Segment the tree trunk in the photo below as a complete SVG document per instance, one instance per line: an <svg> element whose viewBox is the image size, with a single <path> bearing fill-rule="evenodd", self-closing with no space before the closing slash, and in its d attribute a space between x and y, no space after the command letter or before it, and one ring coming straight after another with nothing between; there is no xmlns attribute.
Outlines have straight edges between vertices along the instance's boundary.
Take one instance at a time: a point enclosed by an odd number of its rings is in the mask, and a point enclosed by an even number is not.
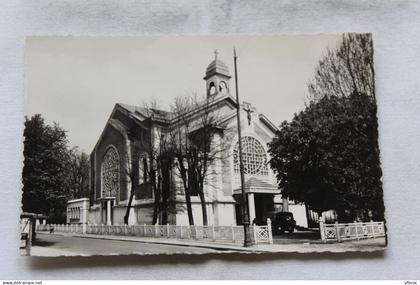
<svg viewBox="0 0 420 285"><path fill-rule="evenodd" d="M203 225L206 226L208 225L208 220L206 206L205 196L203 190L204 189L200 189L199 191L199 195L201 203L202 212L203 220ZM201 186L200 188L202 188Z"/></svg>
<svg viewBox="0 0 420 285"><path fill-rule="evenodd" d="M161 182L160 175L157 180L156 182L155 173L152 177L152 186L154 190L154 198L155 196L154 202L153 215L152 224L155 225L158 221L158 215L160 206L161 186Z"/></svg>
<svg viewBox="0 0 420 285"><path fill-rule="evenodd" d="M127 169L128 173L126 174L129 176L131 183L131 191L126 211L124 218L124 224L128 225L129 216L130 214L130 210L132 206L132 202L134 197L135 191L137 188L138 183L139 175L138 171L139 163L138 159L136 159L138 156L139 150L137 146L133 146L133 151L131 157L131 169Z"/></svg>
<svg viewBox="0 0 420 285"><path fill-rule="evenodd" d="M128 225L129 216L130 214L130 210L132 206L133 196L134 198L135 188L134 183L132 183L131 191L129 200L126 211L124 218L124 224L127 225Z"/></svg>
<svg viewBox="0 0 420 285"><path fill-rule="evenodd" d="M183 183L185 195L186 204L187 208L187 212L189 223L190 225L194 225L194 220L192 210L190 194L189 187L188 179L186 174L186 170L187 171L183 165L182 159L178 158L179 169L180 173Z"/></svg>
<svg viewBox="0 0 420 285"><path fill-rule="evenodd" d="M189 222L190 225L194 225L194 220L192 212L191 201L190 194L188 188L189 187L185 188L185 196L187 208L187 210Z"/></svg>
<svg viewBox="0 0 420 285"><path fill-rule="evenodd" d="M164 166L162 168L162 201L161 206L162 220L162 224L166 225L168 222L168 201L170 189L170 176L168 164L170 163L166 161Z"/></svg>

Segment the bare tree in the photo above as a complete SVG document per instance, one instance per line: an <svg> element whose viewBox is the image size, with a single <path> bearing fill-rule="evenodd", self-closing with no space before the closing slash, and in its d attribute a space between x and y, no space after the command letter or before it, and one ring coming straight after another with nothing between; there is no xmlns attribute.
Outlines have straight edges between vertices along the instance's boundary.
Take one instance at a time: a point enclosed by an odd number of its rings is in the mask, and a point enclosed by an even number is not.
<svg viewBox="0 0 420 285"><path fill-rule="evenodd" d="M214 98L210 97L201 100L195 95L176 98L170 113L161 110L156 100L151 100L147 103L143 103L142 114L147 117L142 121L145 132L131 139L131 159L127 159L127 166L124 170L126 176L131 182L131 191L124 220L127 224L131 206L136 189L140 189L139 180L151 187L154 195L153 216L153 224L157 223L159 214L161 214L161 223L165 225L168 221L168 214L182 209L174 202L176 187L171 187L168 175L173 168L177 169L176 174L182 183L185 196L187 212L190 225L194 225L194 220L191 203L191 195L198 195L200 199L204 225L208 224L206 205L205 185L211 186L210 169L215 170L213 166L217 159L221 159L225 149L222 139L215 141L216 134L223 136L225 128L219 114L213 103ZM138 173L140 168L143 173ZM145 152L148 156L142 156Z"/></svg>
<svg viewBox="0 0 420 285"><path fill-rule="evenodd" d="M316 68L314 77L308 86L309 92L309 101L316 101L324 97L333 97L331 96L346 97L354 93L365 94L371 98L375 98L374 72L373 61L373 46L371 34L364 34L348 33L343 35L341 43L336 49L328 50L326 54L320 61Z"/></svg>
<svg viewBox="0 0 420 285"><path fill-rule="evenodd" d="M127 150L125 158L125 167L122 168L123 176L127 178L127 182L131 182L130 194L124 217L124 224L128 224L130 212L134 196L139 185L138 182L139 178L139 174L138 170L139 166L139 159L138 159L141 147L139 142L134 138L130 138L130 150L131 151Z"/></svg>
<svg viewBox="0 0 420 285"><path fill-rule="evenodd" d="M171 107L173 115L177 122L175 126L170 131L171 146L174 159L177 160L175 164L183 185L188 218L190 225L194 225L194 219L192 211L191 200L192 183L190 177L192 177L189 172L192 169L188 167L191 164L189 152L190 146L190 141L189 136L192 123L189 114L193 111L190 97L177 97L172 107Z"/></svg>
<svg viewBox="0 0 420 285"><path fill-rule="evenodd" d="M148 135L142 137L141 141L144 149L147 149L147 157L143 157L142 162L143 175L145 184L152 188L154 199L152 224L156 224L158 220L158 215L161 214L161 224L168 224L168 214L176 210L172 205L171 194L170 181L168 181L167 173L171 171L173 161L170 141L167 127L169 123L170 117L169 113L161 110L160 103L156 100L152 99L148 102L143 103L143 113L147 118L144 122L148 128Z"/></svg>
<svg viewBox="0 0 420 285"><path fill-rule="evenodd" d="M184 188L189 221L190 225L194 225L194 218L192 214L191 203L191 195L197 194L200 199L203 221L203 225L208 225L208 221L206 205L205 185L211 185L209 177L210 169L215 170L214 164L218 159L222 159L224 152L225 154L224 139L216 140L216 134L221 137L225 134L226 126L222 121L217 109L213 103L214 97L199 98L194 94L190 96L180 97L176 98L175 102L172 108L175 119L175 126L172 130L172 151L177 163L176 163Z"/></svg>

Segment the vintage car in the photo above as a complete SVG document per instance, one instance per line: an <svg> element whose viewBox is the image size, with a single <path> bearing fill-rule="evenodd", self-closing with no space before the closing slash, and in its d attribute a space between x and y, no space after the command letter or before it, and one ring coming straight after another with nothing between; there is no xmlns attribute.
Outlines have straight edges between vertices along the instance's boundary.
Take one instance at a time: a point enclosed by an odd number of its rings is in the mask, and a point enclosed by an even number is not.
<svg viewBox="0 0 420 285"><path fill-rule="evenodd" d="M296 226L296 221L295 221L292 213L290 212L269 212L264 214L262 219L260 220L256 219L252 222L258 225L267 225L267 219L270 217L273 234L281 234L285 232L293 233Z"/></svg>

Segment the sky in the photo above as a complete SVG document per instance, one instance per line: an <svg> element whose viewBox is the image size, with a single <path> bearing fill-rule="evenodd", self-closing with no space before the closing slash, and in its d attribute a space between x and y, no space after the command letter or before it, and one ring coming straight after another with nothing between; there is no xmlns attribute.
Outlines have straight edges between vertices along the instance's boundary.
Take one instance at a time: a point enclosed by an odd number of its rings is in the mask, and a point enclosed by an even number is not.
<svg viewBox="0 0 420 285"><path fill-rule="evenodd" d="M207 66L215 58L214 50L218 50L218 58L228 66L232 76L234 75L233 46L238 54L238 81L240 101L249 102L272 121L276 126L285 120L290 121L295 113L304 108L308 92L307 86L314 74L315 68L319 60L326 52L328 48L333 48L339 44L342 35L314 35L224 36L120 37L28 37L26 41L25 54L25 117L40 113L48 123L56 122L67 131L70 146L77 146L83 151L90 153L100 135L115 104L122 103L133 105L141 105L153 98L158 100L163 109L168 109L175 97L195 93L204 96L206 87L203 79ZM234 81L233 76L230 83L231 95L235 94Z"/></svg>

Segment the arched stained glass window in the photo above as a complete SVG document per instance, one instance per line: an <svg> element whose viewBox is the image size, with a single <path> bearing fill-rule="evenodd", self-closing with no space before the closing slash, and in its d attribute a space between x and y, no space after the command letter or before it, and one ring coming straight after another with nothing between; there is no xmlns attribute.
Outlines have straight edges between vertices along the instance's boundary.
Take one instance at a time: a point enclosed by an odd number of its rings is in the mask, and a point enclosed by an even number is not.
<svg viewBox="0 0 420 285"><path fill-rule="evenodd" d="M256 139L250 136L244 136L242 139L242 148L244 171L245 174L254 175L268 175L267 159L267 155L263 147L260 142ZM234 169L235 173L240 173L239 160L239 143L237 143L234 150Z"/></svg>
<svg viewBox="0 0 420 285"><path fill-rule="evenodd" d="M119 192L120 176L119 160L119 156L117 151L115 147L109 147L104 156L102 164L102 197L116 197Z"/></svg>

